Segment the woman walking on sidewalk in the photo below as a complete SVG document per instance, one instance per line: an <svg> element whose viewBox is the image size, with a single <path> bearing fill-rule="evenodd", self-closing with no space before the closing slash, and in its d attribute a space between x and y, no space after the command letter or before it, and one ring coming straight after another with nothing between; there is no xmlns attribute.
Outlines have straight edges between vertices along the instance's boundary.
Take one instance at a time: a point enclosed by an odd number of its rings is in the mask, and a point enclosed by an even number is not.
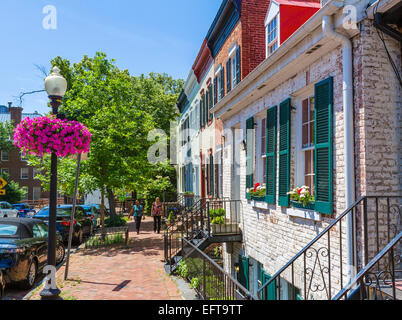
<svg viewBox="0 0 402 320"><path fill-rule="evenodd" d="M154 232L158 232L158 234L160 233L161 225L162 206L162 204L160 201L159 197L157 197L152 205L152 207L151 214L154 219Z"/></svg>
<svg viewBox="0 0 402 320"><path fill-rule="evenodd" d="M138 200L136 200L135 204L132 209L135 222L136 226L137 234L139 234L140 230L141 220L143 216L143 206L141 205L140 204Z"/></svg>

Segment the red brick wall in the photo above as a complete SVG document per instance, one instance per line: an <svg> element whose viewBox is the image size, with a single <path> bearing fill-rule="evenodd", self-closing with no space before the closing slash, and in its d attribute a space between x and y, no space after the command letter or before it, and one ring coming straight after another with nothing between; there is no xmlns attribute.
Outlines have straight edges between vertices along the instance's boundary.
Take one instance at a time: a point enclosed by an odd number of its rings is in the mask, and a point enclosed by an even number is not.
<svg viewBox="0 0 402 320"><path fill-rule="evenodd" d="M264 23L270 2L270 0L244 0L242 3L242 12L241 16L242 28L242 43L243 45L241 50L242 70L242 79L255 69L266 57L265 46L265 27Z"/></svg>

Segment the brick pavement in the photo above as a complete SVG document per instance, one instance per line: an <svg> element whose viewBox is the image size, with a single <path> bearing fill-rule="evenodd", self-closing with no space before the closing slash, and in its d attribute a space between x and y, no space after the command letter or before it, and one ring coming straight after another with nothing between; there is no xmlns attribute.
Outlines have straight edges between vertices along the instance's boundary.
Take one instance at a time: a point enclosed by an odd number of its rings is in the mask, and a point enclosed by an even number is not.
<svg viewBox="0 0 402 320"><path fill-rule="evenodd" d="M142 223L140 236L136 234L133 221L129 223L130 233L130 242L128 247L93 249L83 249L71 256L68 281L63 281L64 275L64 265L57 273L58 285L62 292L63 299L74 300L181 300L182 296L176 284L165 272L163 266L163 235L153 233L153 218L147 217ZM30 300L40 299L39 289L31 296Z"/></svg>

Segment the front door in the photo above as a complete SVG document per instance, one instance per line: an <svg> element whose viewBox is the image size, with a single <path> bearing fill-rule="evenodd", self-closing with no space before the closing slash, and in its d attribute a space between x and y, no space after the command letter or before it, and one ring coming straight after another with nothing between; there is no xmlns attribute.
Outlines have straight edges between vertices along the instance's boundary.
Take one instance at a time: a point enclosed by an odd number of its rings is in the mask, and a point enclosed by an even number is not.
<svg viewBox="0 0 402 320"><path fill-rule="evenodd" d="M268 284L267 290L262 290L262 300L276 300L276 281L273 281L269 286ZM263 285L269 281L272 277L269 275L263 270L261 270L261 281L262 285ZM267 294L264 293L267 291Z"/></svg>

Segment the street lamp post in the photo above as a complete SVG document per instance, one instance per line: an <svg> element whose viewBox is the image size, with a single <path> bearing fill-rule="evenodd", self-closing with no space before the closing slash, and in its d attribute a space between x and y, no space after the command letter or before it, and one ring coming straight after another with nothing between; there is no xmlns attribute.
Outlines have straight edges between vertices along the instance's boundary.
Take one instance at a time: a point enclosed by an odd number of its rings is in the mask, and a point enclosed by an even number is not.
<svg viewBox="0 0 402 320"><path fill-rule="evenodd" d="M56 221L57 199L57 155L53 152L51 155L51 174L50 187L49 210L49 221L48 244L48 265L56 267ZM67 80L61 76L59 68L54 67L51 74L45 79L45 88L50 100L50 103L52 107L52 114L58 116L58 110L67 89ZM56 283L53 283L51 287L43 289L40 294L41 298L46 300L59 298L60 291L57 287Z"/></svg>

